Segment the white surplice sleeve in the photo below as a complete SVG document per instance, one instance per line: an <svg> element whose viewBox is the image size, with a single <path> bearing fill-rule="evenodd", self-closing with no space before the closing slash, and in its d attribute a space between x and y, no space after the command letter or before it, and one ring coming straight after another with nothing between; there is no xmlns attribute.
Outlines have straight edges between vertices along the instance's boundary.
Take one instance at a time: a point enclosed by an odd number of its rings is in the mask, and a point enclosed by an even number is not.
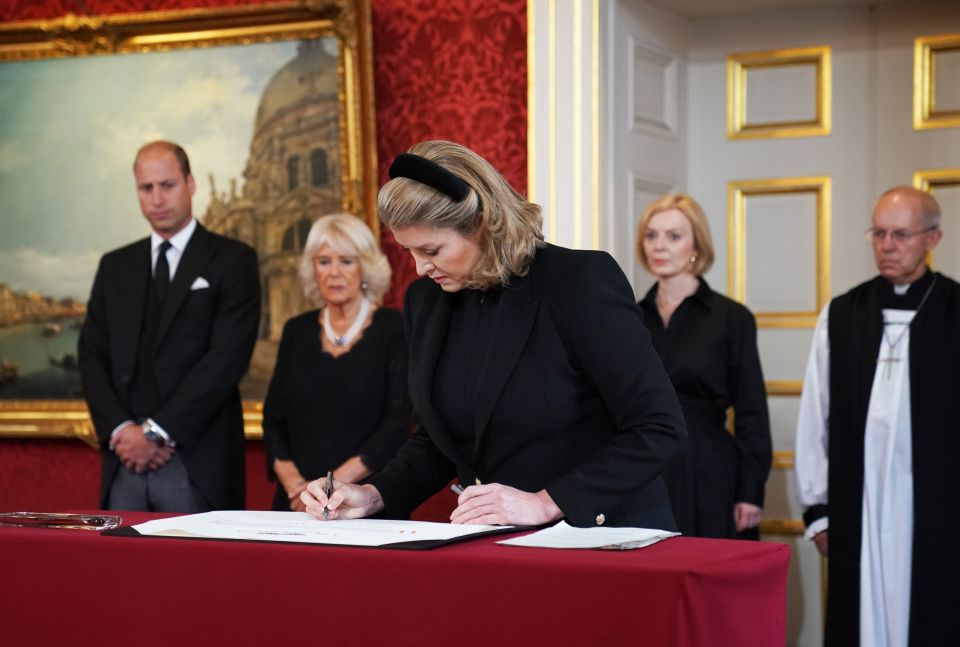
<svg viewBox="0 0 960 647"><path fill-rule="evenodd" d="M804 509L817 505L826 505L828 501L828 447L829 415L829 365L828 304L820 313L816 326L806 369L800 402L796 436L795 471L800 501ZM823 516L809 524L804 535L808 540L828 527L828 517Z"/></svg>

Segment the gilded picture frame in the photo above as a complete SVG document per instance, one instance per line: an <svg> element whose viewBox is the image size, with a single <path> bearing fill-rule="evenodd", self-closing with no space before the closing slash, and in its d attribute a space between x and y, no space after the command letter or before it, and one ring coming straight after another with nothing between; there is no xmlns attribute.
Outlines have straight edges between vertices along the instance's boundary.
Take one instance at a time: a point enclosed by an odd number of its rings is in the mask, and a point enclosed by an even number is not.
<svg viewBox="0 0 960 647"><path fill-rule="evenodd" d="M299 165L267 170L290 182L295 177L316 189L320 178L329 184L327 203L311 201L304 196L286 197L286 204L299 205L305 215L285 231L258 231L256 235L289 252L280 267L285 273L286 309L303 308L299 301L290 305L290 294L303 298L294 284L296 243L302 247L305 221L331 211L349 212L364 219L378 237L376 210L377 173L370 10L369 0L310 0L267 5L87 16L68 14L57 19L0 24L0 70L7 63L72 61L76 64L106 56L160 54L170 58L191 50L197 57L207 52L238 52L264 46L286 48L299 58L303 52L324 50L330 61L328 76L336 85L326 94L335 105L326 116L327 132L335 132L329 159L311 154ZM96 447L96 438L85 404L81 399L0 397L0 438L76 438ZM210 174L210 200L204 213L193 212L207 228L244 240L254 235L245 229L240 216L253 211L249 195L238 195L234 179L229 192L219 193ZM262 401L244 391L245 432L248 438L261 437ZM137 217L133 181L128 168L115 182L130 194L132 218ZM283 321L262 325L264 338L277 342ZM255 144L252 138L243 178L250 184ZM9 362L0 366L0 381L16 375L16 366ZM279 310L265 297L266 314L289 316L298 313ZM82 319L83 305L70 300L75 323ZM264 286L274 276L261 255ZM268 379L273 359L268 347L263 371ZM0 147L0 173L11 156ZM70 360L66 353L50 356L50 363ZM255 117L262 120L267 85ZM296 61L292 60L277 69L270 82ZM0 274L0 291L13 292ZM287 246L292 231L294 247ZM269 216L279 207L271 204ZM263 391L264 375L257 386ZM196 177L198 186L207 178ZM0 293L0 316L4 304ZM188 148L192 158L198 153ZM171 93L185 89L171 88Z"/></svg>

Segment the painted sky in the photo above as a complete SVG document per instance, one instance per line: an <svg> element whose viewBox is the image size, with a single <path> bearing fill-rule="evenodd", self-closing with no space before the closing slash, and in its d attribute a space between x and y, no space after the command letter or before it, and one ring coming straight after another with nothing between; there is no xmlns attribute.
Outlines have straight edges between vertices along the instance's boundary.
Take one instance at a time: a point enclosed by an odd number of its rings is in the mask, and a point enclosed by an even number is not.
<svg viewBox="0 0 960 647"><path fill-rule="evenodd" d="M132 160L141 143L161 138L178 142L188 151L197 186L193 213L202 217L210 198L209 173L215 174L218 192L229 191L229 178L236 178L240 189L260 95L274 73L296 55L296 41L246 46L0 64L0 282L19 290L29 289L57 297L87 298L100 255L150 233L138 208L132 173Z"/></svg>

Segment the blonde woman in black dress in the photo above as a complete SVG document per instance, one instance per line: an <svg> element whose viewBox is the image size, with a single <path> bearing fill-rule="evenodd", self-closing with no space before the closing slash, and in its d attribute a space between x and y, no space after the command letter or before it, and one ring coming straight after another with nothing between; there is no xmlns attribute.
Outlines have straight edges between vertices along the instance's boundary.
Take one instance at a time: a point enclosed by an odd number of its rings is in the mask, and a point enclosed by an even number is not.
<svg viewBox="0 0 960 647"><path fill-rule="evenodd" d="M688 448L667 466L664 476L679 529L686 535L725 538L756 538L764 501L764 490L771 463L771 440L764 382L757 349L755 320L747 308L713 291L702 276L711 266L714 254L708 223L701 207L689 195L665 195L649 205L642 215L638 228L637 255L642 265L658 280L640 303L655 348L661 358L679 398L689 430ZM727 431L727 410L734 408L734 434Z"/></svg>

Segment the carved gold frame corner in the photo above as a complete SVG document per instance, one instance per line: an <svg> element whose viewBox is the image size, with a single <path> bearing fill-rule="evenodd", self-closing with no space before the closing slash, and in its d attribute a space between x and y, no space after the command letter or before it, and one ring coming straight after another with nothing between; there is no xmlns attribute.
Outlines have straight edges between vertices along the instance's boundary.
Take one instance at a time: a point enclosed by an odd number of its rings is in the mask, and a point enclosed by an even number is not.
<svg viewBox="0 0 960 647"><path fill-rule="evenodd" d="M831 177L827 176L805 176L769 179L732 181L728 184L728 292L737 302L746 303L746 287L746 199L752 196L794 193L813 193L816 197L816 311L755 312L758 328L807 328L814 327L820 311L829 300L830 292Z"/></svg>
<svg viewBox="0 0 960 647"><path fill-rule="evenodd" d="M7 62L158 51L332 37L338 38L340 57L341 146L339 150L343 181L343 211L363 215L377 238L380 231L376 214L377 168L370 0L305 0L275 4L85 16L70 14L54 19L0 24L0 63ZM86 405L81 400L0 400L0 438L77 438L95 448L99 446ZM244 401L244 426L247 439L261 439L262 401Z"/></svg>
<svg viewBox="0 0 960 647"><path fill-rule="evenodd" d="M82 441L94 449L98 449L99 445L95 431L86 406L82 401L72 400L45 400L41 401L19 400L0 404L0 438L34 439L39 438L74 438Z"/></svg>
<svg viewBox="0 0 960 647"><path fill-rule="evenodd" d="M811 46L807 47L729 54L727 59L727 136L729 140L747 139L804 137L830 135L832 127L832 62L830 46ZM750 69L803 66L814 65L816 80L816 115L812 120L771 122L752 124L747 122L747 75Z"/></svg>
<svg viewBox="0 0 960 647"><path fill-rule="evenodd" d="M960 168L948 168L944 169L934 169L918 170L913 173L912 183L915 188L928 192L932 191L939 187L950 186L960 186Z"/></svg>
<svg viewBox="0 0 960 647"><path fill-rule="evenodd" d="M913 187L932 194L935 189L939 187L960 187L960 168L949 168L945 169L934 169L918 170L914 172L912 180ZM931 250L927 256L927 262L932 268L934 265L935 250Z"/></svg>
<svg viewBox="0 0 960 647"><path fill-rule="evenodd" d="M914 43L914 93L913 126L915 130L955 127L960 127L960 108L949 110L941 110L937 108L936 93L937 82L936 67L936 55L947 51L960 53L960 33L916 37Z"/></svg>

